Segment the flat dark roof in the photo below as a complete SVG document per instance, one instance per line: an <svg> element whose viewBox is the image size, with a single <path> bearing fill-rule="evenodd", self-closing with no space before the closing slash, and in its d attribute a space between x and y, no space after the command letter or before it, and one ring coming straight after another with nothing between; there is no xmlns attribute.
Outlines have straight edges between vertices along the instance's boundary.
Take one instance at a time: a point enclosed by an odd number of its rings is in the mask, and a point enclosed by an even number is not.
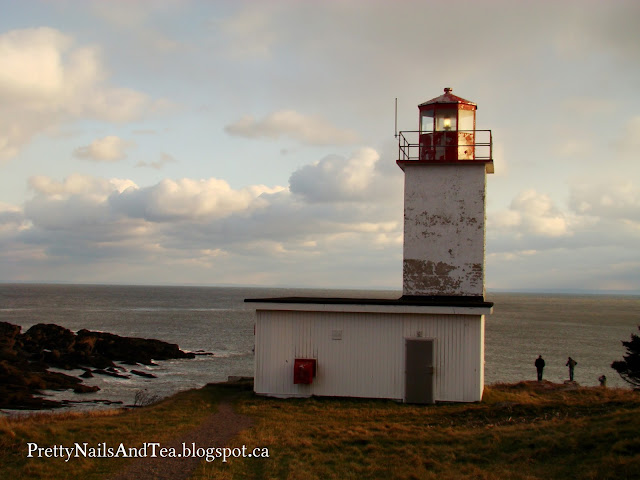
<svg viewBox="0 0 640 480"><path fill-rule="evenodd" d="M475 307L490 308L494 306L493 302L486 302L482 296L403 296L397 299L371 298L316 297L288 297L266 298L255 298L245 299L244 302L257 303L312 304L324 305L328 304L337 305L374 305L397 306L432 306L455 307Z"/></svg>

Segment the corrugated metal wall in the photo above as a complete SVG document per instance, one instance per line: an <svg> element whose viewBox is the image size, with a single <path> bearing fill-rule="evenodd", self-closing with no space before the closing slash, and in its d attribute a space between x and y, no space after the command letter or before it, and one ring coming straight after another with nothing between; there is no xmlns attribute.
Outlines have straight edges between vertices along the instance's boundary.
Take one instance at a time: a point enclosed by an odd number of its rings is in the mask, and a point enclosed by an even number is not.
<svg viewBox="0 0 640 480"><path fill-rule="evenodd" d="M255 391L260 394L279 396L341 396L404 399L405 338L434 338L436 351L436 382L435 397L437 401L477 401L481 399L484 380L484 317L479 315L397 314L384 313L332 312L257 310L256 341ZM293 363L296 358L317 358L317 375L312 385L293 385Z"/></svg>

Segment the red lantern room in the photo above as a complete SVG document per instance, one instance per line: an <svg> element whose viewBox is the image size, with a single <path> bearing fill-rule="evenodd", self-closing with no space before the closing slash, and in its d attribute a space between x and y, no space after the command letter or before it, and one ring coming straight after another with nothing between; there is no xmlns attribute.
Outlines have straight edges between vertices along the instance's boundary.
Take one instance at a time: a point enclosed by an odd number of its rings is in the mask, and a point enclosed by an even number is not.
<svg viewBox="0 0 640 480"><path fill-rule="evenodd" d="M405 131L399 133L399 165L406 161L439 162L460 162L479 161L487 164L487 173L493 173L491 130L476 130L476 115L477 105L473 102L454 95L451 88L445 88L443 94L419 105L419 132Z"/></svg>
<svg viewBox="0 0 640 480"><path fill-rule="evenodd" d="M420 160L431 160L449 161L458 160L471 160L475 158L474 152L475 138L475 122L476 104L452 94L452 88L444 88L444 94L419 105L420 119Z"/></svg>

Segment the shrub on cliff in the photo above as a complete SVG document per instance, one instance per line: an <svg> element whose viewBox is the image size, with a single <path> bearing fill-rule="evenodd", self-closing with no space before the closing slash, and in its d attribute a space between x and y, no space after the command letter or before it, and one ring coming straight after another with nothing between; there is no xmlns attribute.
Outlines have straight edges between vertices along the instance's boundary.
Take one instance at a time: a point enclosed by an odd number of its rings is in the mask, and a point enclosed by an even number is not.
<svg viewBox="0 0 640 480"><path fill-rule="evenodd" d="M623 356L624 359L620 361L614 361L611 366L615 370L617 371L622 378L636 389L640 389L640 337L632 333L630 341L622 341L622 345L626 348L627 354Z"/></svg>

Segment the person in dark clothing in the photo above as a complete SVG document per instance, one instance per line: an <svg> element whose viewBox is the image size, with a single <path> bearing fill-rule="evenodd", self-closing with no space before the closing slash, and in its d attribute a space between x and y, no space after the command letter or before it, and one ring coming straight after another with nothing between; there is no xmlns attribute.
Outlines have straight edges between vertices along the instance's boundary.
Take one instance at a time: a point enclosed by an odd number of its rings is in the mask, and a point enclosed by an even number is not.
<svg viewBox="0 0 640 480"><path fill-rule="evenodd" d="M570 381L574 381L574 369L577 364L577 362L570 357L568 357L568 360L566 364L569 368L569 371Z"/></svg>
<svg viewBox="0 0 640 480"><path fill-rule="evenodd" d="M545 362L543 358L542 358L540 354L539 357L535 360L534 364L536 368L537 372L537 377L538 381L542 381L543 375L543 370L545 366Z"/></svg>

